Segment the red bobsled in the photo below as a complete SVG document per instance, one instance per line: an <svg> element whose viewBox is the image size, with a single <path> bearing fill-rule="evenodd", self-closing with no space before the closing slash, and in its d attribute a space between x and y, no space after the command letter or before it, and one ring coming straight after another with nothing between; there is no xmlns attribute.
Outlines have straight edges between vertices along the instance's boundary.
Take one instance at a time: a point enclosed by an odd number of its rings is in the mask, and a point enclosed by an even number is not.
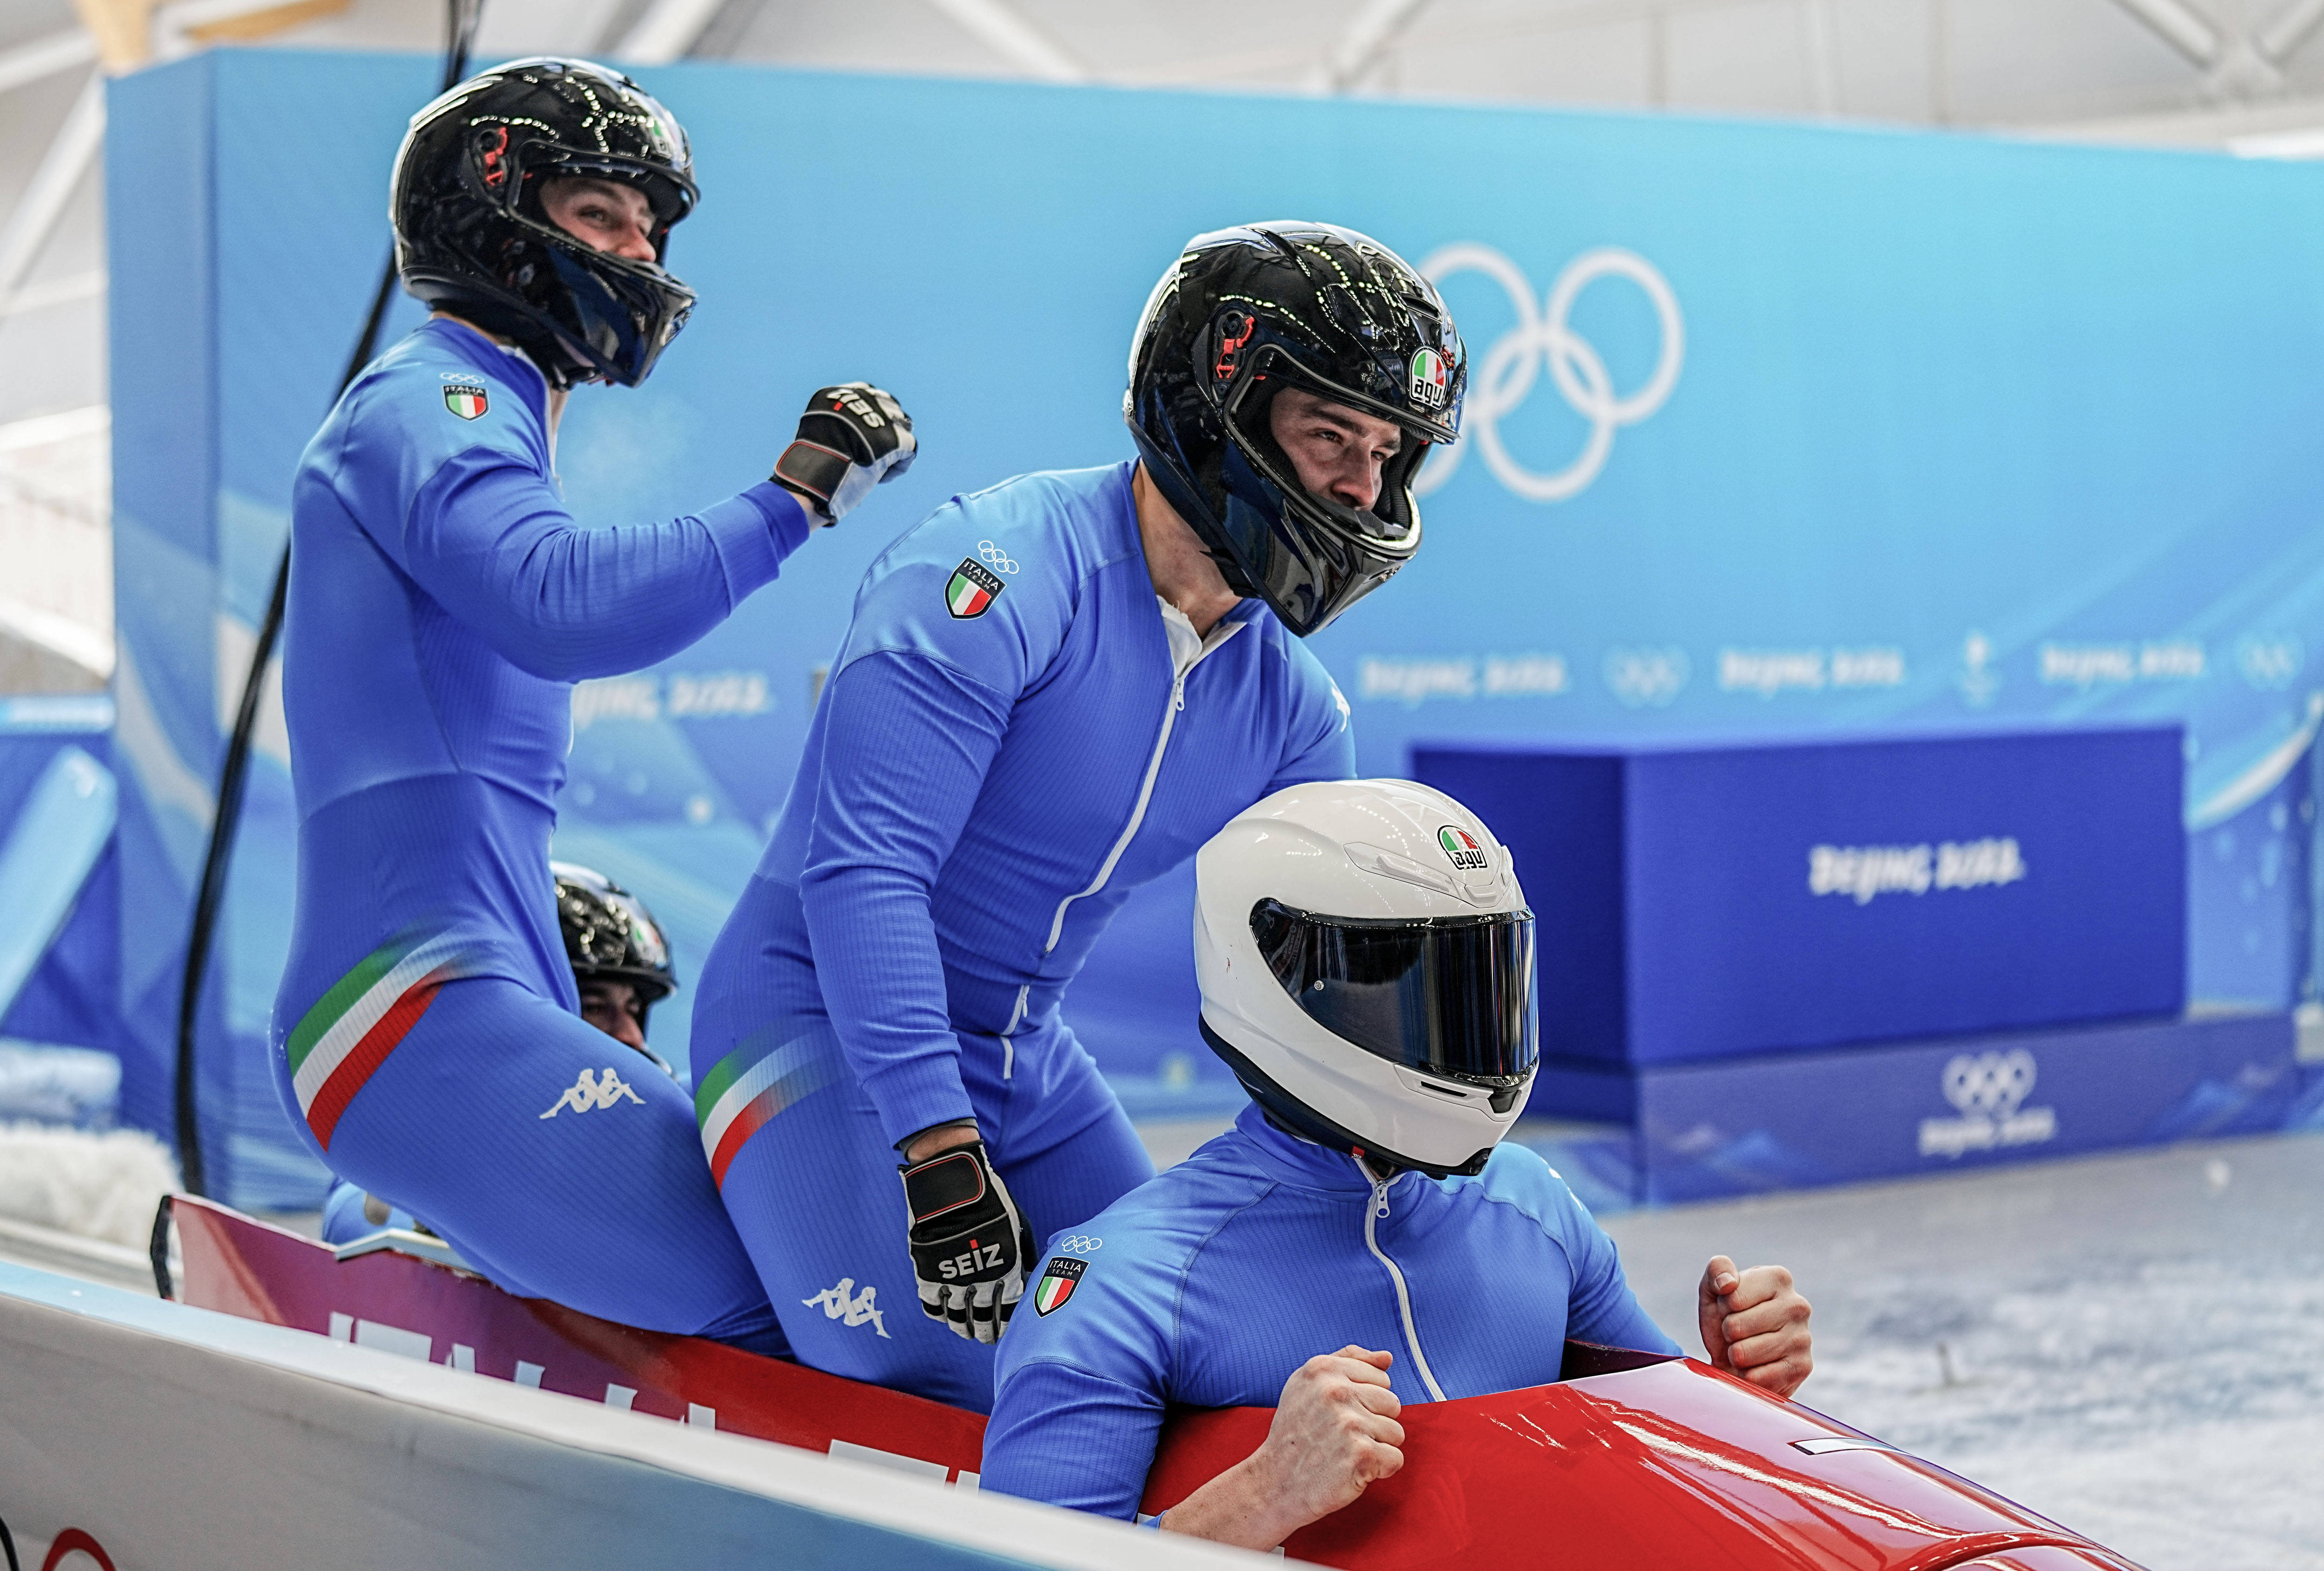
<svg viewBox="0 0 2324 1571"><path fill-rule="evenodd" d="M1950 1473L1698 1363L1569 1343L1563 1380L1555 1385L1406 1409L1406 1466L1345 1510L1295 1535L1285 1548L1291 1558L1377 1571L1481 1566L1584 1569L1716 1564L1723 1571L2135 1571L2127 1561ZM976 1414L696 1339L640 1331L540 1300L515 1298L467 1272L392 1247L339 1252L198 1198L173 1200L184 1264L178 1294L186 1303L318 1333L650 1415L890 1465L974 1488L985 1421ZM1161 1511L1258 1447L1271 1410L1247 1408L1176 1414L1167 1427L1142 1509ZM420 1252L442 1246L416 1236L401 1242Z"/></svg>

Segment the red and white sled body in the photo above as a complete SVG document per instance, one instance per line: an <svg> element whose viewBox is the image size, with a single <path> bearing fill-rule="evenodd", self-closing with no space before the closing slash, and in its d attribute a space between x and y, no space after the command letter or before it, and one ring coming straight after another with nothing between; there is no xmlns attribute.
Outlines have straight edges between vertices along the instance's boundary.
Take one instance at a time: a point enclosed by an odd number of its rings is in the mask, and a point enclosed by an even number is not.
<svg viewBox="0 0 2324 1571"><path fill-rule="evenodd" d="M1696 1362L1569 1344L1564 1380L1555 1385L1405 1409L1406 1467L1348 1508L1292 1537L1290 1557L1369 1571L1503 1566L1583 1571L1716 1564L1722 1571L2131 1571L2129 1562L1951 1474ZM629 1410L864 1460L974 1488L985 1421L979 1415L705 1341L623 1327L546 1301L518 1298L455 1268L387 1250L340 1260L332 1249L206 1201L180 1196L173 1202L185 1263L179 1296L189 1304L309 1331ZM1166 1429L1142 1509L1163 1511L1253 1451L1264 1437L1271 1410L1248 1408L1176 1414Z"/></svg>

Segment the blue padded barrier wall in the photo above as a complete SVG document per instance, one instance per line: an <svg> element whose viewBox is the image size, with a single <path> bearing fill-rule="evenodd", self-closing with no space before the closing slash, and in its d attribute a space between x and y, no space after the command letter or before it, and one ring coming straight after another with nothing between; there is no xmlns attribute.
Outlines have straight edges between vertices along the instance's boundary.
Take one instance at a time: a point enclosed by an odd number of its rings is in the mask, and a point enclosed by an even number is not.
<svg viewBox="0 0 2324 1571"><path fill-rule="evenodd" d="M1415 775L1478 810L1503 838L1539 925L1538 997L1543 1056L1641 1067L1883 1040L2001 1031L2124 1017L2179 1015L2185 1003L2185 836L2180 824L2181 732L2156 727L1705 747L1416 749Z"/></svg>
<svg viewBox="0 0 2324 1571"><path fill-rule="evenodd" d="M102 696L0 698L0 910L7 913L7 927L0 940L0 1040L115 1051L120 1047L115 1003L119 985L120 869L114 835L118 788L107 762L113 705ZM167 1089L161 1086L160 1105L140 1102L139 1123L167 1116ZM148 1100L157 1090L149 1077L134 1091Z"/></svg>
<svg viewBox="0 0 2324 1571"><path fill-rule="evenodd" d="M1366 771L1402 773L1416 743L1785 736L2179 724L2186 730L2192 994L2282 1009L2310 988L2309 789L2324 607L2324 170L2209 156L1679 118L833 76L687 64L645 74L693 132L705 197L670 254L703 305L647 388L580 393L559 440L568 498L597 523L686 509L760 478L819 382L869 375L904 396L926 439L919 463L718 632L660 668L581 690L560 849L635 886L671 925L682 971L697 965L785 790L816 684L866 562L944 497L1022 470L1120 459L1120 386L1129 329L1157 274L1187 235L1259 216L1325 217L1371 231L1441 279L1477 358L1465 444L1425 470L1428 544L1414 567L1314 642L1349 700ZM214 51L115 82L109 137L123 798L121 994L134 1086L164 1069L187 906L231 698L284 530L291 467L323 411L387 245L382 215L389 160L433 68L420 57ZM290 1143L258 1056L289 920L289 799L279 718L267 722L204 1022L207 1089L228 1197L311 1200L319 1177ZM1132 904L1069 1006L1102 1064L1129 1076L1215 1077L1189 1023L1182 879ZM683 1059L684 995L655 1019L659 1046Z"/></svg>

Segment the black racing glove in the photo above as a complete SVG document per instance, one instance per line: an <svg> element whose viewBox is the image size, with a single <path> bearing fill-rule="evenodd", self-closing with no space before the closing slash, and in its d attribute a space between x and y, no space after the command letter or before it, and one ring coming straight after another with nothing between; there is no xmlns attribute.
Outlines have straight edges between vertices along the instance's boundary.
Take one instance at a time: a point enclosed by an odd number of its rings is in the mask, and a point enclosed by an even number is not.
<svg viewBox="0 0 2324 1571"><path fill-rule="evenodd" d="M980 1141L948 1149L925 1160L899 1167L911 1220L909 1244L923 1311L964 1338L996 1343L1023 1293L1036 1244L1031 1232Z"/></svg>
<svg viewBox="0 0 2324 1571"><path fill-rule="evenodd" d="M811 397L794 441L779 460L770 478L812 498L820 514L818 522L831 525L861 503L872 485L905 474L917 452L911 420L891 395L868 384L860 382L822 388Z"/></svg>

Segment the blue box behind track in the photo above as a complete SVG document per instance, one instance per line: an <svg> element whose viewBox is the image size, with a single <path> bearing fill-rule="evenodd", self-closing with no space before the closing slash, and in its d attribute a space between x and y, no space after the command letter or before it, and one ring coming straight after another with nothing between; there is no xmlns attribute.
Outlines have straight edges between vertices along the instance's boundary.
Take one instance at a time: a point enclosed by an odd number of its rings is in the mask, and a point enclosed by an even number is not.
<svg viewBox="0 0 2324 1571"><path fill-rule="evenodd" d="M2186 869L2181 731L2169 727L1739 745L1416 747L1414 773L1476 809L1506 842L1540 925L1539 1000L1544 1058L1603 1066L1674 1064L1800 1049L2181 1012L2186 1002Z"/></svg>

